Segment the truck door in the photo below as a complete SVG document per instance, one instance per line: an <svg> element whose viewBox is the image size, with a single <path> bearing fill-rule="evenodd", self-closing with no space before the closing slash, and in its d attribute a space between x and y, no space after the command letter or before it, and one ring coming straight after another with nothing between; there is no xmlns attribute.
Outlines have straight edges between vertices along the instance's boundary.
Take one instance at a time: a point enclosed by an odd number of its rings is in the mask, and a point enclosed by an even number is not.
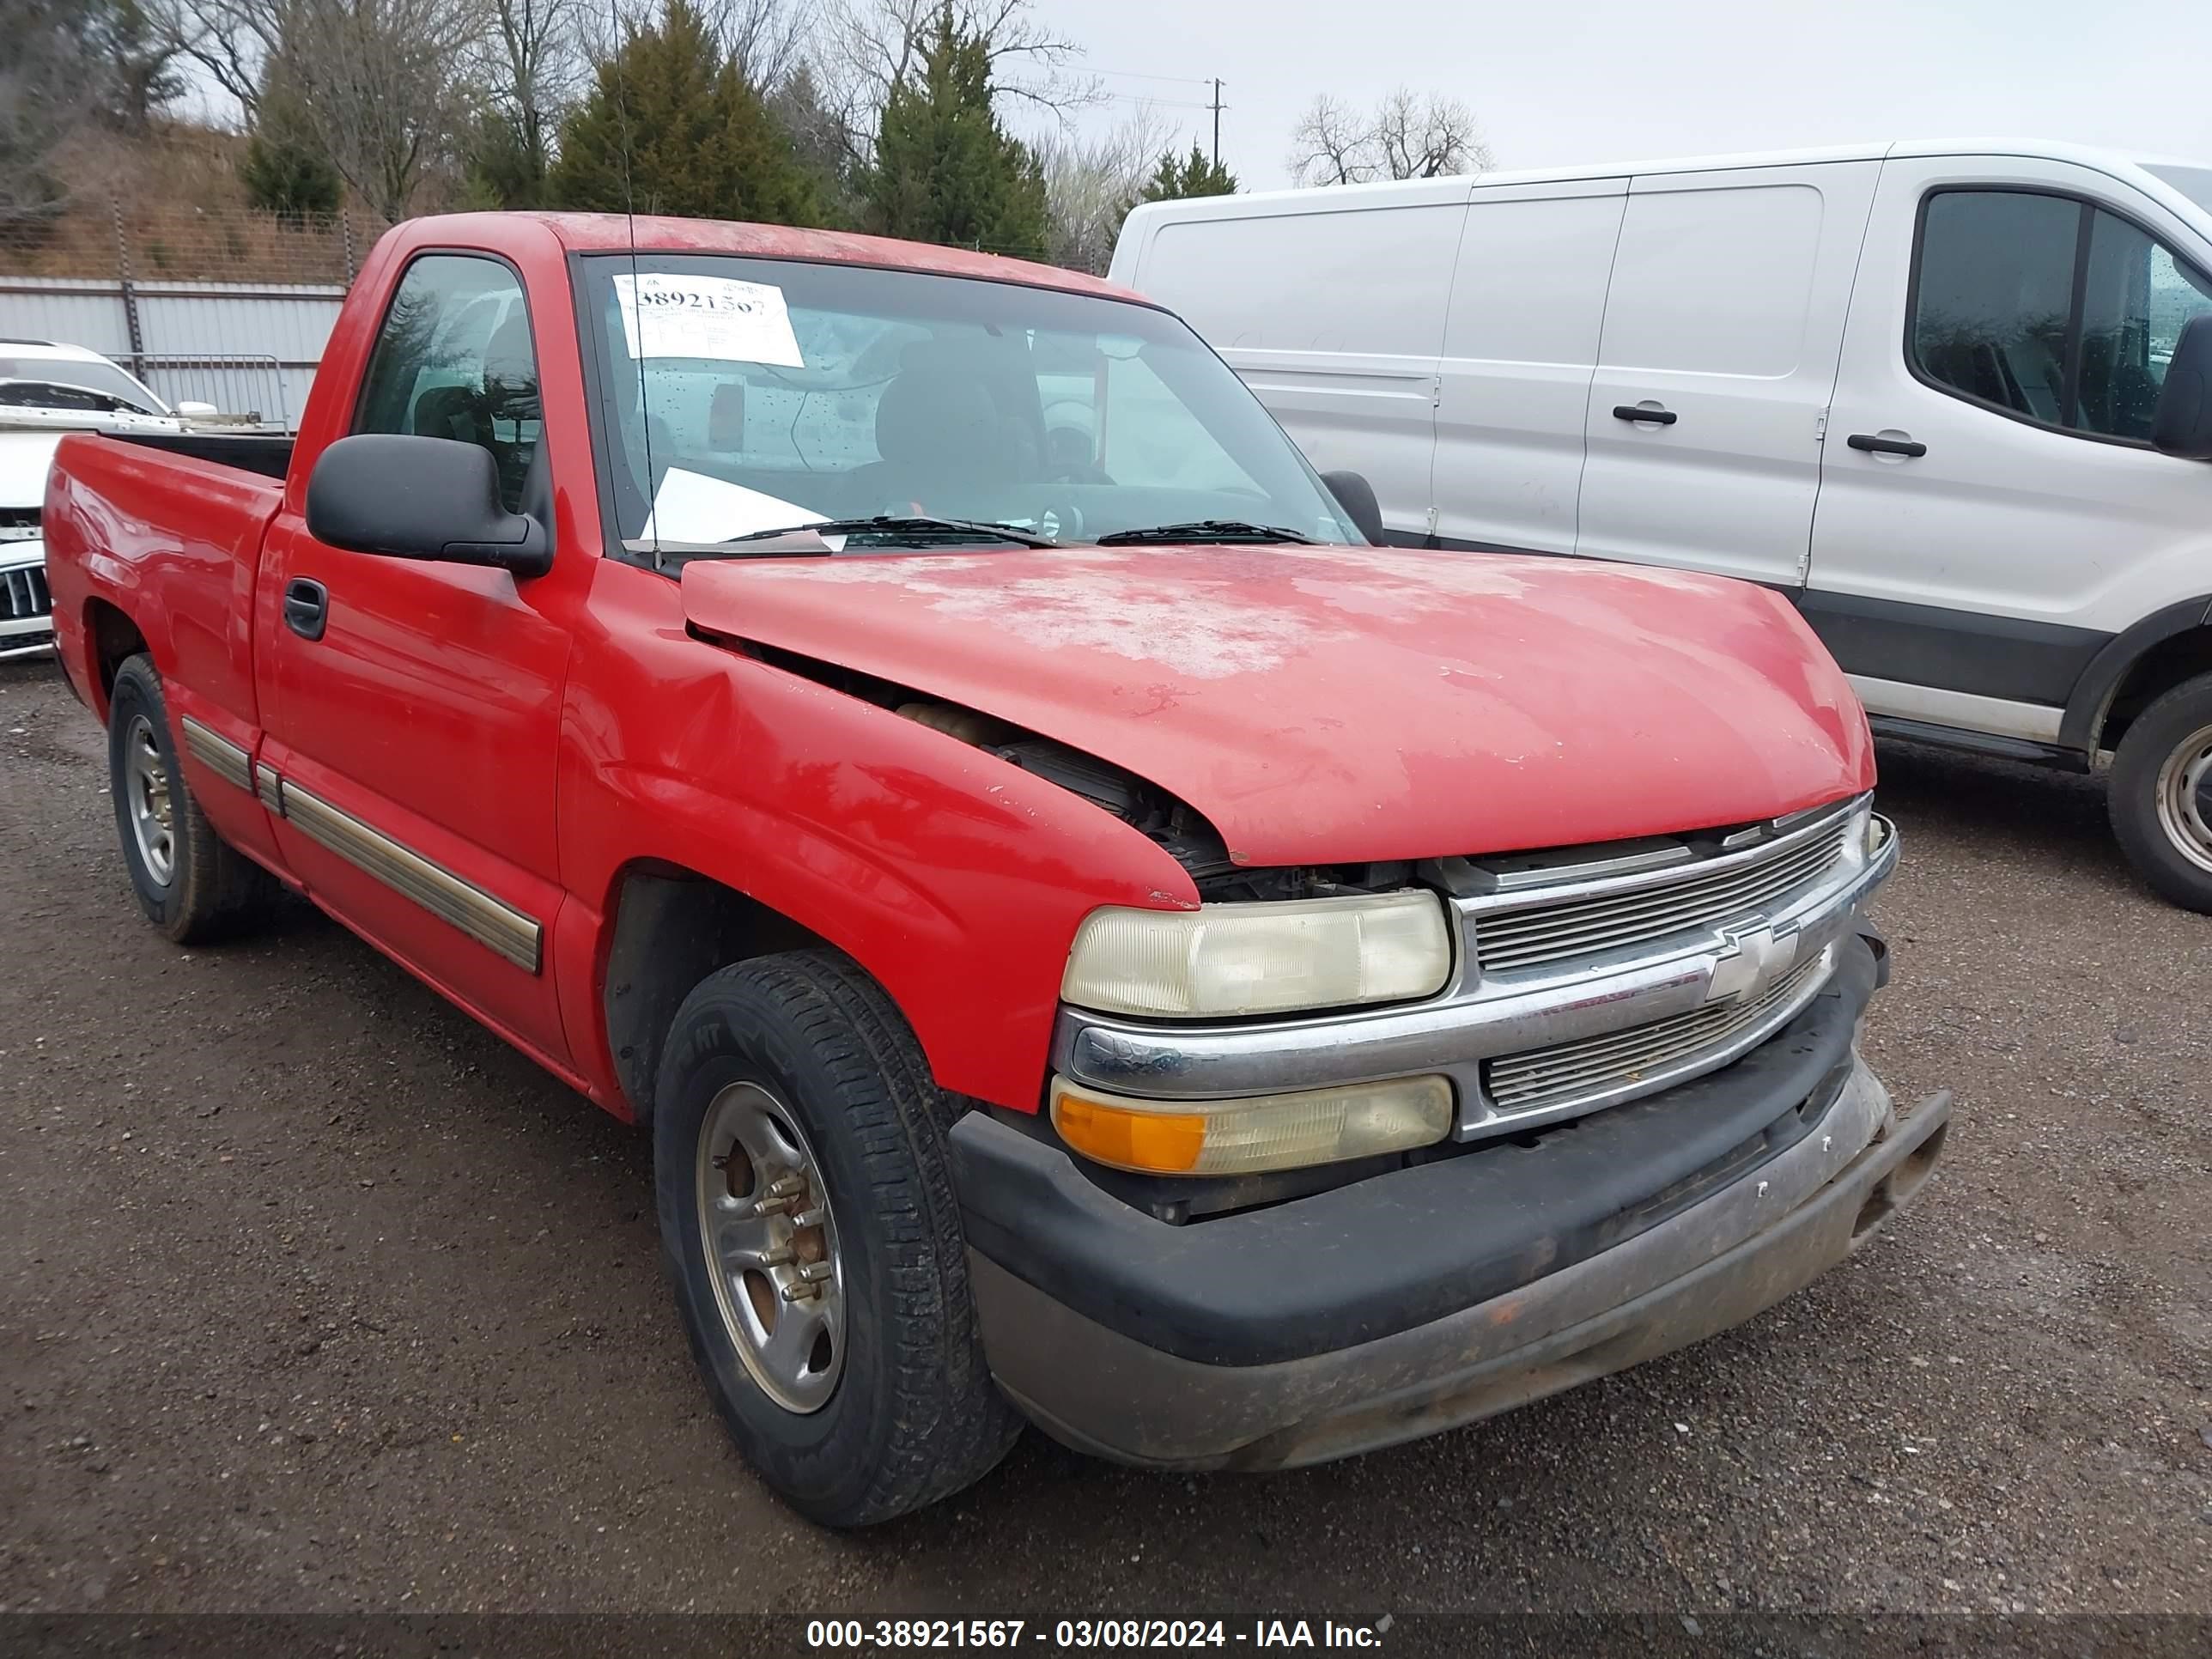
<svg viewBox="0 0 2212 1659"><path fill-rule="evenodd" d="M1819 483L1823 416L1831 395L1852 278L1881 164L1869 160L1637 177L1632 184L1607 295L1600 355L1586 413L1588 453L1580 490L1577 550L1580 555L1698 569L1793 587L1803 580Z"/></svg>
<svg viewBox="0 0 2212 1659"><path fill-rule="evenodd" d="M2184 323L2212 309L2212 247L2161 207L2109 175L2060 161L1994 155L1893 158L1887 164L1855 297L1830 423L1805 611L1875 714L2048 743L2058 737L2063 705L2084 667L2109 637L2162 605L2212 587L2212 468L2155 453L2147 441L2164 369Z"/></svg>
<svg viewBox="0 0 2212 1659"><path fill-rule="evenodd" d="M1575 552L1577 506L1585 456L1585 425L1611 268L1620 230L1629 180L1618 179L1478 187L1473 192L1460 245L1439 362L1433 530L1441 546Z"/></svg>
<svg viewBox="0 0 2212 1659"><path fill-rule="evenodd" d="M560 890L555 853L555 788L561 700L571 636L561 608L569 586L562 570L520 583L507 571L350 553L317 542L289 499L268 536L255 637L268 730L262 760L275 771L284 857L321 903L511 1036L557 1065L568 1058L547 957ZM535 349L522 283L510 265L489 257L434 252L408 265L369 353L350 431L421 434L492 449L510 508L518 508L543 429Z"/></svg>

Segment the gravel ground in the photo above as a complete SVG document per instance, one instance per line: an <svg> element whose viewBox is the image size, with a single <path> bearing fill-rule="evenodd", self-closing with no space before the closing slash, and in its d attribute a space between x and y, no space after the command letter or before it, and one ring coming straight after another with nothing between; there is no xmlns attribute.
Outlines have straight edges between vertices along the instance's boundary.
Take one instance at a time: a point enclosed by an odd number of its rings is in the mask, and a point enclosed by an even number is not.
<svg viewBox="0 0 2212 1659"><path fill-rule="evenodd" d="M1686 1352L1448 1437L1321 1469L1268 1477L1152 1478L1087 1462L1031 1435L981 1486L932 1511L860 1537L821 1534L783 1512L732 1455L707 1405L659 1275L645 1145L305 906L250 944L179 952L140 922L114 849L100 732L42 664L0 666L0 905L9 954L0 988L0 1608L24 1611L667 1610L854 1614L1269 1611L1319 1620L1492 1610L1791 1611L2212 1613L2212 1141L2207 1133L2212 921L2162 907L2124 870L2090 781L1901 750L1885 754L1881 799L1905 833L1905 866L1881 900L1897 972L1871 1023L1870 1056L1898 1094L1956 1090L1948 1166L1881 1241L1790 1303Z"/></svg>

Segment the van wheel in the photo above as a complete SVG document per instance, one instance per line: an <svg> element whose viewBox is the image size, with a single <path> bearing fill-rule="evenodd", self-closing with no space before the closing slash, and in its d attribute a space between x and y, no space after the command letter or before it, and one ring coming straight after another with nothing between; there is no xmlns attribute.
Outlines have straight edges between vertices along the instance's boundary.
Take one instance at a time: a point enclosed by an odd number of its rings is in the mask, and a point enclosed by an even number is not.
<svg viewBox="0 0 2212 1659"><path fill-rule="evenodd" d="M122 851L135 895L149 921L170 940L186 945L234 933L273 891L273 884L261 868L221 841L185 782L179 761L159 677L148 656L131 656L118 668L111 694L109 720L110 787Z"/></svg>
<svg viewBox="0 0 2212 1659"><path fill-rule="evenodd" d="M2163 897L2184 908L2212 914L2212 673L2186 682L2153 702L2130 726L2115 755L2108 807L2116 835L2133 865Z"/></svg>
<svg viewBox="0 0 2212 1659"><path fill-rule="evenodd" d="M678 1011L663 1051L653 1117L655 1184L665 1263L706 1384L738 1448L774 1490L810 1520L852 1528L884 1521L946 1497L988 1473L1014 1442L1020 1420L991 1381L976 1331L961 1224L943 1139L952 1115L895 1005L854 963L830 951L809 951L755 958L718 971L697 986Z"/></svg>

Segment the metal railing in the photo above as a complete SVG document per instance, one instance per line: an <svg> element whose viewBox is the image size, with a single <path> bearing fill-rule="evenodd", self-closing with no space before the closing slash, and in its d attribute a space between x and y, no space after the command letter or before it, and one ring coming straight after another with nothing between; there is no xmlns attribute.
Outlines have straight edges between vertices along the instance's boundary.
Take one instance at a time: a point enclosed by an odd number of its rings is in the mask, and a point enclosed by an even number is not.
<svg viewBox="0 0 2212 1659"><path fill-rule="evenodd" d="M123 360L154 392L173 408L187 401L211 404L226 422L285 432L295 428L300 410L292 406L287 386L287 368L312 373L313 363L286 363L273 354L215 353L198 355L144 353Z"/></svg>

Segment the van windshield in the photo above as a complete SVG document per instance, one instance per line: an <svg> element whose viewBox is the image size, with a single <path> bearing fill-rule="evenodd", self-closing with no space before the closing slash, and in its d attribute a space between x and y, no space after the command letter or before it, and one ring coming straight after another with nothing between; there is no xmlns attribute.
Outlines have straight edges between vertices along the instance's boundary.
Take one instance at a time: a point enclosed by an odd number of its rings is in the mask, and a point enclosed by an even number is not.
<svg viewBox="0 0 2212 1659"><path fill-rule="evenodd" d="M617 255L585 259L585 289L599 359L599 440L622 538L633 550L719 547L755 557L862 548L1075 542L1200 521L1282 528L1296 538L1342 542L1359 539L1317 476L1231 371L1175 318L1145 306L1039 288L870 267L707 256ZM899 521L832 538L804 526L878 518ZM1004 541L945 531L943 521L1019 531Z"/></svg>

